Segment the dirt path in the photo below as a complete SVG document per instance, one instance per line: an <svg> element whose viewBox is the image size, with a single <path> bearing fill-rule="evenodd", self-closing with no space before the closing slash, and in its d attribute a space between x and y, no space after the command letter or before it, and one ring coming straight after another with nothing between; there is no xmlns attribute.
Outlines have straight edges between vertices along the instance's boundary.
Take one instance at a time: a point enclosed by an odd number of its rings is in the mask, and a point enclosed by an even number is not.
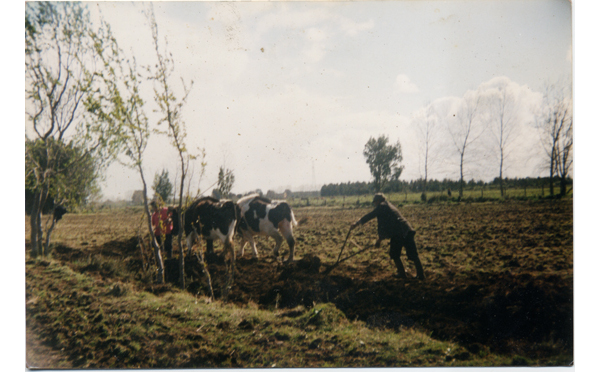
<svg viewBox="0 0 600 372"><path fill-rule="evenodd" d="M36 369L40 368L49 369L69 369L73 368L72 364L68 361L68 355L55 348L45 345L38 335L32 330L29 324L27 324L26 335L26 367L30 369Z"/></svg>

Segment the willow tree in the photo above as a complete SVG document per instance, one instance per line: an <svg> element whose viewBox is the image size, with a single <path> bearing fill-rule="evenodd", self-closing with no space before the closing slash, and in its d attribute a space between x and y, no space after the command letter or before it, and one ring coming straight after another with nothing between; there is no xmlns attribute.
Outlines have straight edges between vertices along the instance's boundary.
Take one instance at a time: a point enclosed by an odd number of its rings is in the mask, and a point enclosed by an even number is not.
<svg viewBox="0 0 600 372"><path fill-rule="evenodd" d="M32 191L34 199L30 216L32 255L44 254L44 230L42 226L42 209L49 198L59 198L64 203L75 205L84 200L75 198L78 193L73 191L76 187L88 189L93 186L93 182L113 156L116 148L115 130L104 123L85 120L83 103L96 87L98 75L105 67L100 61L105 50L96 47L106 41L102 39L104 34L92 28L88 11L82 4L73 2L27 2L25 12L25 41L26 147L27 188ZM80 173L72 173L78 168L89 170L86 182L71 182L64 181ZM46 231L46 247L49 243L51 228Z"/></svg>
<svg viewBox="0 0 600 372"><path fill-rule="evenodd" d="M103 30L106 34L107 43L100 44L96 47L104 50L102 62L107 68L100 74L102 87L89 96L85 103L88 113L94 117L96 121L104 123L118 132L117 141L121 156L116 158L121 164L137 171L142 183L143 202L147 228L149 233L157 264L157 283L164 283L164 265L159 245L153 233L150 210L148 204L148 188L143 169L144 154L152 131L145 110L145 102L141 96L141 77L137 70L136 58L123 59L123 53L112 35L109 27L101 20L104 26Z"/></svg>
<svg viewBox="0 0 600 372"><path fill-rule="evenodd" d="M178 154L180 162L180 169L179 202L178 209L180 226L184 226L184 192L185 182L188 172L190 161L196 158L188 150L186 144L187 133L185 123L182 117L182 110L188 98L193 80L188 87L182 78L183 97L178 100L170 82L174 69L174 62L172 54L168 52L168 42L165 37L165 48L161 50L159 39L158 27L152 5L146 11L146 15L150 23L154 47L158 61L154 67L146 67L154 84L154 99L159 108L159 113L163 115L158 122L158 126L164 128L161 132L167 135ZM184 252L182 244L183 229L179 228L178 236L180 283L181 288L185 288L185 269ZM212 286L210 276L207 269L203 267L208 283L212 295ZM204 267L204 259L200 251L201 262Z"/></svg>

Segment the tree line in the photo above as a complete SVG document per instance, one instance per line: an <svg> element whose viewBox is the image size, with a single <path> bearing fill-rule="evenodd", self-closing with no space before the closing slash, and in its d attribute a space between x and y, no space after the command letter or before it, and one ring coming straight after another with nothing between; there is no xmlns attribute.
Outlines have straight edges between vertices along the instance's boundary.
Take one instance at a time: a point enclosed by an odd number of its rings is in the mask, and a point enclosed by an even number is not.
<svg viewBox="0 0 600 372"><path fill-rule="evenodd" d="M460 180L445 179L439 180L435 179L429 180L425 183L423 179L409 180L392 180L386 183L383 188L378 189L376 182L360 182L332 183L321 186L320 193L320 197L347 196L356 196L369 195L376 192L393 193L422 193L426 192L435 193L446 193L449 191L456 196L461 187ZM535 189L546 188L550 191L549 184L557 185L563 182L558 176L551 179L548 177L503 178L502 182L498 176L494 180L487 182L472 179L463 183L463 190L472 190L485 188L489 190L494 189L500 190L501 184L504 190L509 188L514 189ZM565 181L566 186L572 188L573 181L569 176Z"/></svg>

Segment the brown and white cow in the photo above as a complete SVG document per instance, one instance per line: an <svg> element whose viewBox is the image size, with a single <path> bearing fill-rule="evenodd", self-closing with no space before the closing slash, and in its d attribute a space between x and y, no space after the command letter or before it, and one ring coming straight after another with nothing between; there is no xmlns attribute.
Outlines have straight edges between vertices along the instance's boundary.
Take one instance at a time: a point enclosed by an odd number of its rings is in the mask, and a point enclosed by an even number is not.
<svg viewBox="0 0 600 372"><path fill-rule="evenodd" d="M184 228L189 255L196 239L201 236L206 240L207 246L207 253L213 253L213 239L220 239L225 245L224 253L231 250L233 259L235 259L235 252L233 246L233 239L237 218L237 208L235 203L229 200L224 200L220 201L211 197L203 197L194 201L184 212ZM173 234L177 234L180 225L178 215L178 213L173 213Z"/></svg>
<svg viewBox="0 0 600 372"><path fill-rule="evenodd" d="M276 245L273 251L274 256L277 257L284 238L287 242L290 250L288 262L293 261L295 241L293 234L293 225L297 225L293 212L290 206L286 201L280 200L272 200L255 194L251 194L242 198L237 201L237 205L239 209L239 218L237 230L241 233L243 240L240 253L243 257L245 244L249 242L252 248L254 257L258 259L258 254L253 236L258 235L264 235L269 236L275 239Z"/></svg>

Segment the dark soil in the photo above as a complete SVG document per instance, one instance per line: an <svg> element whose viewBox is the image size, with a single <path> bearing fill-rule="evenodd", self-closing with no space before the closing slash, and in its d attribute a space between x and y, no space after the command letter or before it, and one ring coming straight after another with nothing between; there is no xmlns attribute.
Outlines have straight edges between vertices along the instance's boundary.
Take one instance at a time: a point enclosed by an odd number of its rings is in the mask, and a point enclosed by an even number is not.
<svg viewBox="0 0 600 372"><path fill-rule="evenodd" d="M485 347L496 353L509 354L527 354L531 359L547 357L545 343L557 343L566 350L573 350L573 282L567 282L554 275L474 274L458 286L447 281L387 278L379 280L364 272L346 271L343 264L327 275L326 267L317 256L307 255L291 264L283 264L271 259L261 261L241 259L236 262L234 285L227 295L227 301L242 305L252 301L264 308L294 308L300 305L311 308L315 303L330 302L343 311L348 319L365 321L369 326L393 329L412 327L429 333L435 338L458 342L473 354ZM207 259L216 298L222 298L228 270L221 257ZM186 271L192 280L187 287L192 291L203 291L205 282L199 262L195 259L186 259ZM166 276L176 285L178 281L178 260L166 260Z"/></svg>
<svg viewBox="0 0 600 372"><path fill-rule="evenodd" d="M231 263L220 255L207 255L206 262L211 277L215 298L241 305L252 302L265 309L306 307L325 302L332 303L351 320L360 320L374 328L397 329L414 328L439 339L457 342L471 353L477 354L486 350L499 354L524 355L531 359L547 360L558 353L571 356L570 360L558 361L564 366L572 361L573 343L572 225L559 230L548 222L556 220L554 214L571 216L567 222L572 224L572 206L541 206L538 216L533 212L529 222L529 209L537 206L513 207L503 221L490 228L471 208L463 222L460 238L452 238L453 225L445 222L444 235L436 233L436 220L420 216L418 209L411 217L429 236L450 241L461 239L474 242L485 241L510 250L508 254L499 248L479 247L482 252L466 257L473 262L494 265L494 269L474 268L457 272L457 262L450 263L451 253L432 248L436 241L423 239L419 243L429 262L424 261L426 280L392 278L392 266L389 261L373 262L359 258L344 262L329 273L327 265L315 254L300 251L293 263L285 264L275 258L263 256L259 259L237 258L231 279ZM155 265L152 253L141 251L136 237L127 240L108 242L92 253L107 257L120 257L130 272L137 275ZM193 255L185 258L186 290L193 294L209 295L201 262ZM170 291L179 284L179 261L174 258L164 260L167 285L150 284L141 280L136 285L155 294ZM83 259L92 252L57 245L53 257L65 262ZM306 245L314 239L326 239L316 226L315 231L305 227L305 234L298 234L298 240ZM90 264L84 271L91 275L110 276L101 265ZM333 244L337 249L343 240L347 224L332 233ZM518 247L512 240L505 243L504 236L518 236ZM490 209L488 220L496 219L497 212ZM518 220L518 230L509 224ZM423 221L427 218L431 220L427 226ZM355 214L346 219L354 220Z"/></svg>

